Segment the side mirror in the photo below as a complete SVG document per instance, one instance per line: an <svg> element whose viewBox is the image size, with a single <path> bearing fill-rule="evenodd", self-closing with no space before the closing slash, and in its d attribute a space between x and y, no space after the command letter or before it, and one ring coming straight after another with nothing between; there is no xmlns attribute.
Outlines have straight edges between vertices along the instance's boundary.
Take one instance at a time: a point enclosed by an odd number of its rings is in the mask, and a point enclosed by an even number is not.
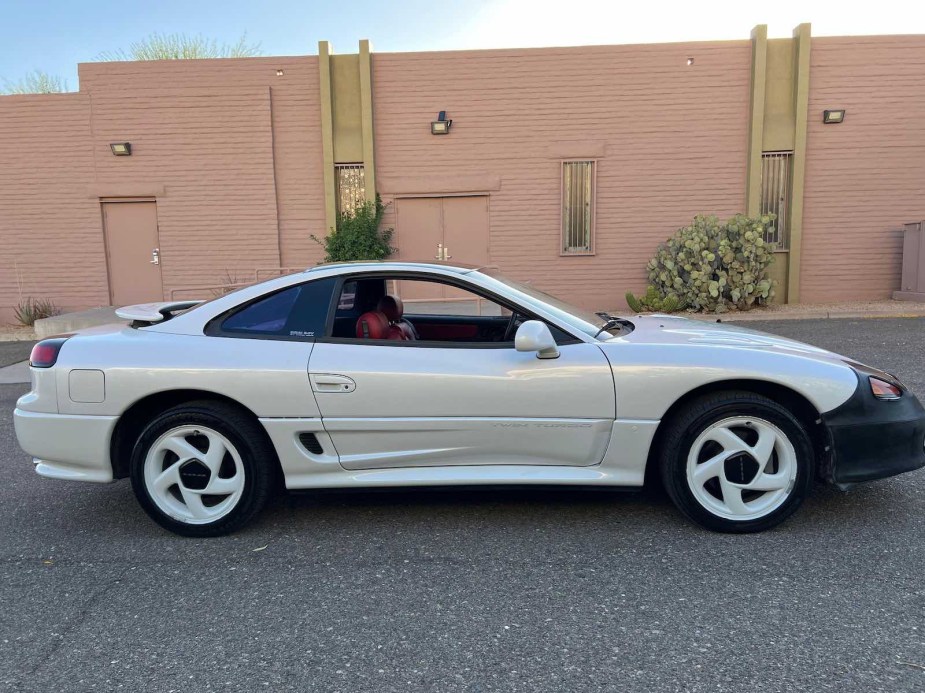
<svg viewBox="0 0 925 693"><path fill-rule="evenodd" d="M515 347L517 351L526 352L536 352L539 359L554 359L559 357L559 352L555 341L547 325L539 320L528 320L521 324L515 335Z"/></svg>

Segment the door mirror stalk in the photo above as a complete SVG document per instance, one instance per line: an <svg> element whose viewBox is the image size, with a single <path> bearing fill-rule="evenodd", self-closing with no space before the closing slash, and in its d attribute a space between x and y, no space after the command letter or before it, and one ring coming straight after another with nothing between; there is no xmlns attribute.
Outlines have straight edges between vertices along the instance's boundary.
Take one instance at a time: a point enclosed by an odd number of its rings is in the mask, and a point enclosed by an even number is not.
<svg viewBox="0 0 925 693"><path fill-rule="evenodd" d="M528 320L521 324L515 335L515 350L523 352L536 352L537 358L544 359L555 359L560 355L554 338L547 325L539 320Z"/></svg>

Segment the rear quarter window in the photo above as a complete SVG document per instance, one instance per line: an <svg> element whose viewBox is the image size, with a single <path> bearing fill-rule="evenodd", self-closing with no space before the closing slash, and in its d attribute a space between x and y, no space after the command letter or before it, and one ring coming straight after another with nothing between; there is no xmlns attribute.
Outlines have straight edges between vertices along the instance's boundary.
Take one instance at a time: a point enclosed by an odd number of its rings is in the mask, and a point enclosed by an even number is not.
<svg viewBox="0 0 925 693"><path fill-rule="evenodd" d="M269 337L273 338L310 339L323 336L335 281L333 277L309 282L278 291L237 308L213 321L206 333L222 336Z"/></svg>

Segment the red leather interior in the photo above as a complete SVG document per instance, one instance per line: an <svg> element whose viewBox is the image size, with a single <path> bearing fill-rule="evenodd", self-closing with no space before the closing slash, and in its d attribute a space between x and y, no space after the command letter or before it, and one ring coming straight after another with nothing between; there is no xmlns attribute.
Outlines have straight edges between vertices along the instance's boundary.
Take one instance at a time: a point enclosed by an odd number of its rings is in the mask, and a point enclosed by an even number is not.
<svg viewBox="0 0 925 693"><path fill-rule="evenodd" d="M377 306L377 310L385 316L391 326L389 339L398 339L406 341L411 341L417 339L413 329L407 322L402 320L403 316L403 305L402 301L399 297L387 294L380 299Z"/></svg>
<svg viewBox="0 0 925 693"><path fill-rule="evenodd" d="M393 337L389 334L392 332L392 327L384 314L379 311L368 311L360 316L356 325L356 334L358 338L371 339L400 339L400 336Z"/></svg>

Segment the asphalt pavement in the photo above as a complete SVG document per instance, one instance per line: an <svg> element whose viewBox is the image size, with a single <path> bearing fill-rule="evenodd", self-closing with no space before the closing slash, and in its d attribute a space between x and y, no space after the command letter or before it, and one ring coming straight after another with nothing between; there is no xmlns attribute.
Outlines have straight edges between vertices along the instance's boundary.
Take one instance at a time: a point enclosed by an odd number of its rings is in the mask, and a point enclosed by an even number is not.
<svg viewBox="0 0 925 693"><path fill-rule="evenodd" d="M208 540L181 539L158 528L138 509L127 481L101 487L40 479L14 441L10 411L26 385L2 385L0 394L0 621L0 691L669 691L925 691L925 471L863 485L846 494L820 485L798 514L776 530L750 537L712 534L688 524L660 493L624 494L556 490L310 494L281 498L251 526L232 536ZM749 323L749 327L803 339L900 374L919 395L925 394L925 319L834 320Z"/></svg>

